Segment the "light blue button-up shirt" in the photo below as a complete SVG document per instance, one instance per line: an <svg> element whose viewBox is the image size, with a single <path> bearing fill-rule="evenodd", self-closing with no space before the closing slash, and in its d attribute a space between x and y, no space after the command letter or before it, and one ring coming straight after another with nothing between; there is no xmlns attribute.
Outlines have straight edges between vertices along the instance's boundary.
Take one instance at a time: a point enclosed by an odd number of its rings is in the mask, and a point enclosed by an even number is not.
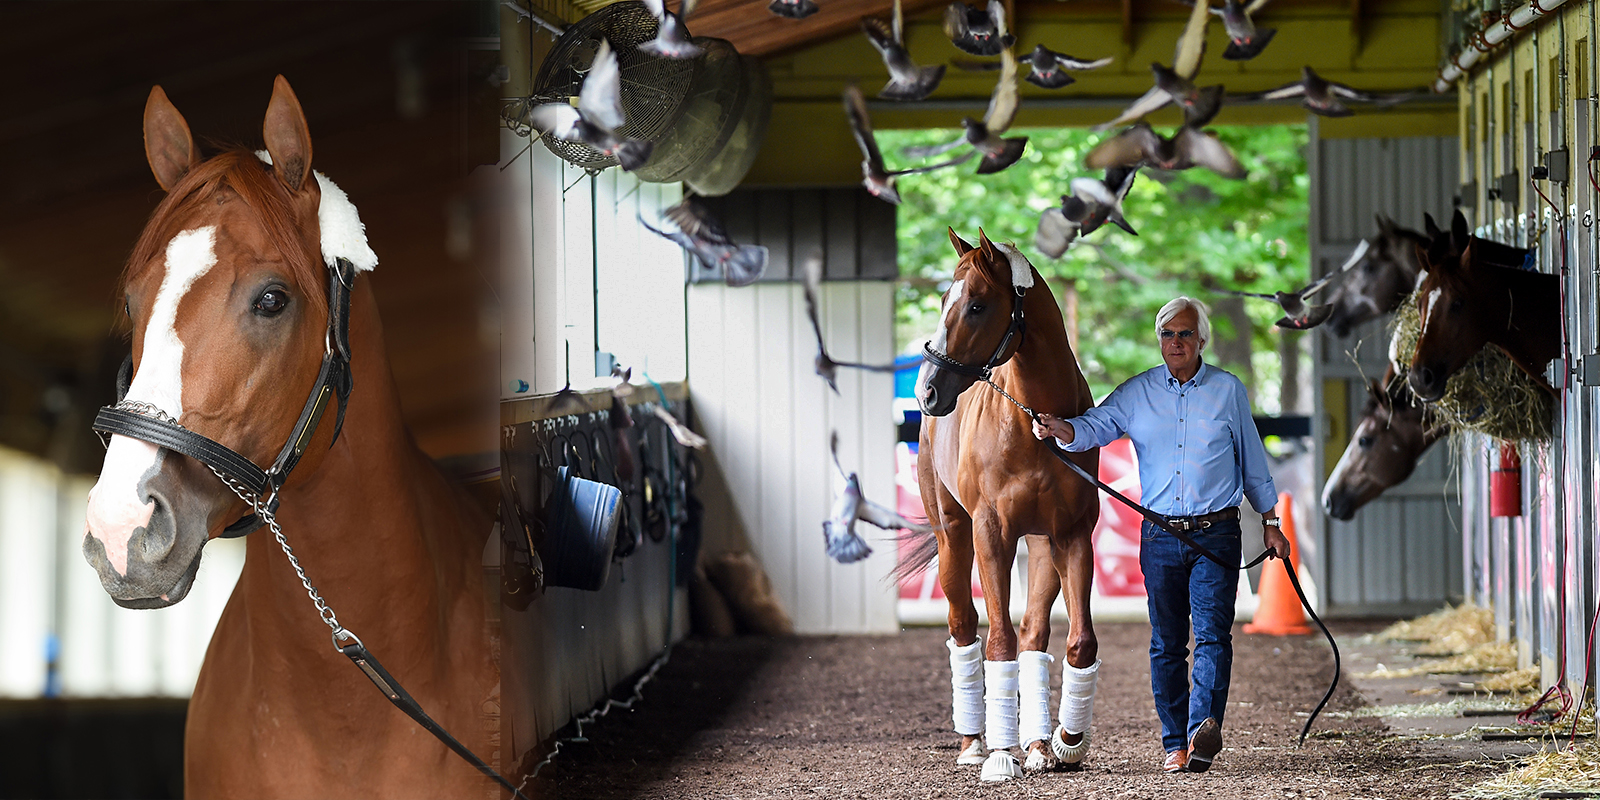
<svg viewBox="0 0 1600 800"><path fill-rule="evenodd" d="M1074 453L1105 445L1126 434L1137 452L1143 505L1163 516L1195 516L1237 506L1245 496L1259 513L1276 505L1276 488L1269 472L1267 455L1255 426L1243 383L1231 373L1202 363L1194 378L1180 385L1164 364L1131 378L1111 393L1101 404L1068 421L1073 426L1074 440L1063 448Z"/></svg>

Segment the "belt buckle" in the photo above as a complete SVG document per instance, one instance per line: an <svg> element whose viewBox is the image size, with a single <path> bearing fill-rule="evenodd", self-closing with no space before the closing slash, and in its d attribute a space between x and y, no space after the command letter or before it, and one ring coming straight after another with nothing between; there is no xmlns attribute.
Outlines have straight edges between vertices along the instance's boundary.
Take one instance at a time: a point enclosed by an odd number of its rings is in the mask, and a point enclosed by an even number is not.
<svg viewBox="0 0 1600 800"><path fill-rule="evenodd" d="M1174 525L1178 530L1187 531L1191 529L1191 521L1189 518L1179 517L1169 518L1169 524Z"/></svg>
<svg viewBox="0 0 1600 800"><path fill-rule="evenodd" d="M1199 522L1199 527L1202 529L1208 529L1212 526L1212 522L1208 520Z"/></svg>

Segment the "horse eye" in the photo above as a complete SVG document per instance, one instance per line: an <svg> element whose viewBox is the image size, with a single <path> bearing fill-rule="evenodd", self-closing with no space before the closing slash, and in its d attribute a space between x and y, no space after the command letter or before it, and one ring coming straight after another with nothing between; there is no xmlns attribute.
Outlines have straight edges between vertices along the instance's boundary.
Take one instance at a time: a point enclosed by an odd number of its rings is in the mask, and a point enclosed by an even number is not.
<svg viewBox="0 0 1600 800"><path fill-rule="evenodd" d="M981 313L984 309L983 304L974 303L969 306L968 311L969 314L974 315Z"/></svg>
<svg viewBox="0 0 1600 800"><path fill-rule="evenodd" d="M287 308L289 304L289 297L285 290L274 288L266 291L255 301L253 308L258 314L269 316L277 315Z"/></svg>
<svg viewBox="0 0 1600 800"><path fill-rule="evenodd" d="M131 319L131 304L129 300L125 298L124 308L125 316Z"/></svg>
<svg viewBox="0 0 1600 800"><path fill-rule="evenodd" d="M1449 306L1449 311L1458 311L1463 307L1464 303L1463 299L1458 297L1458 298L1453 299Z"/></svg>
<svg viewBox="0 0 1600 800"><path fill-rule="evenodd" d="M1370 448L1373 443L1373 438L1369 436L1363 436L1358 439L1358 446L1364 449Z"/></svg>

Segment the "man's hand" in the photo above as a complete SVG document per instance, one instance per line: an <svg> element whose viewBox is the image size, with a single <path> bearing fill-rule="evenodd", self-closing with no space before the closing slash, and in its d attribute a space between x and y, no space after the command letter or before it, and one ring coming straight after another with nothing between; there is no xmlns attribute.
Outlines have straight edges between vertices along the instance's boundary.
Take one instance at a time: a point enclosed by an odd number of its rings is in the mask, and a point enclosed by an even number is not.
<svg viewBox="0 0 1600 800"><path fill-rule="evenodd" d="M1033 423L1033 432L1037 439L1042 440L1053 437L1065 443L1072 443L1075 433L1071 425L1061 418L1046 414L1039 414Z"/></svg>
<svg viewBox="0 0 1600 800"><path fill-rule="evenodd" d="M1263 524L1263 542L1265 548L1274 550L1277 558L1287 560L1290 554L1291 546L1287 538L1282 531L1279 525L1269 525ZM1263 521L1278 519L1276 515L1263 517Z"/></svg>

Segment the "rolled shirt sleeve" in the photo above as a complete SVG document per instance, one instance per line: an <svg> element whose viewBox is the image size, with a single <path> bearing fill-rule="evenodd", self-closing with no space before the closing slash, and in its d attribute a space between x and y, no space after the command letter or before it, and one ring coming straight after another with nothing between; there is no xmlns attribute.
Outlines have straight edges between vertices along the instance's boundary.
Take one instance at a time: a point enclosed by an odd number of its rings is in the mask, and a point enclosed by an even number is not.
<svg viewBox="0 0 1600 800"><path fill-rule="evenodd" d="M1082 415L1066 421L1073 426L1074 438L1070 444L1056 440L1067 452L1081 452L1106 445L1124 435L1128 424L1126 383L1112 392L1100 405L1087 409Z"/></svg>

